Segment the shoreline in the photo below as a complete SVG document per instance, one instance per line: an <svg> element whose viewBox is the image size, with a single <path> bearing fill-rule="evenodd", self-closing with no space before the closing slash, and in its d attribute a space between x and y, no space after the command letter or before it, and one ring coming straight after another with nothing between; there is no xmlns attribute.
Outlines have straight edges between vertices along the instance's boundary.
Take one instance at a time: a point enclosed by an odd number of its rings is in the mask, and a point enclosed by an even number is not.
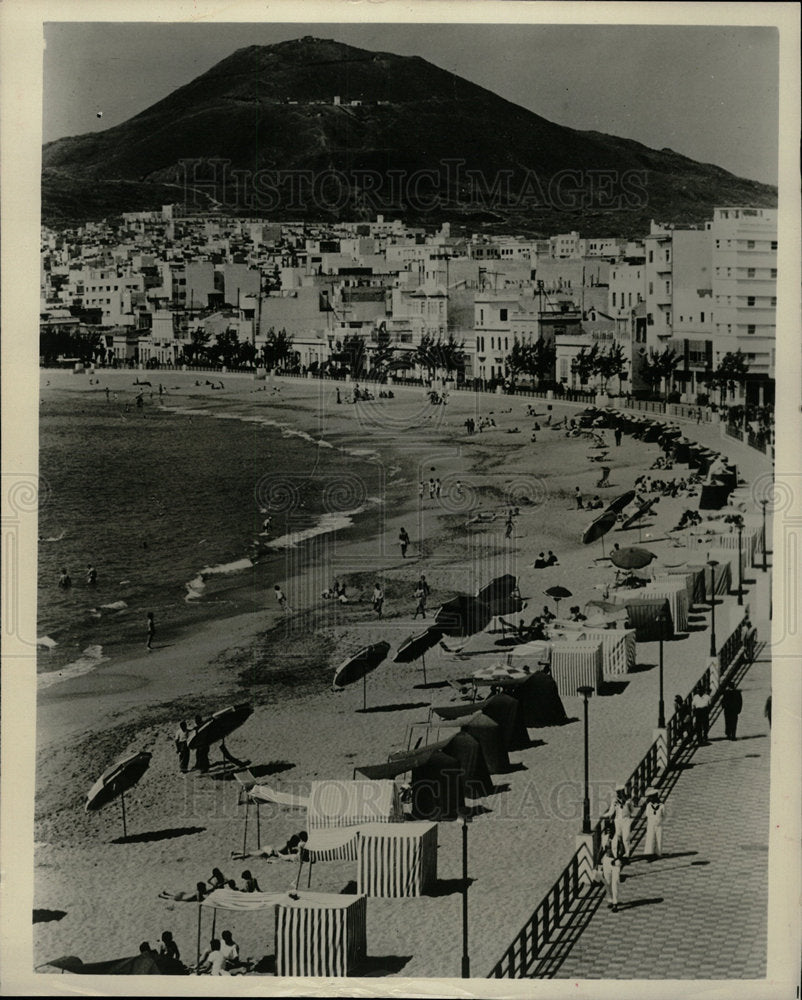
<svg viewBox="0 0 802 1000"><path fill-rule="evenodd" d="M304 788L314 777L350 777L354 766L377 762L407 744L407 727L454 694L444 683L471 672L473 666L435 649L428 664L430 688L422 689L420 665L394 666L389 660L367 679L368 712L361 713L361 684L334 695L329 689L333 668L347 651L384 637L394 646L423 625L412 620L412 584L422 570L434 589L430 611L454 592L472 593L498 572L516 572L531 616L544 603L543 588L568 581L581 604L605 576L596 546L577 546L577 534L593 515L575 510L570 498L575 478L584 490L599 472L585 463L587 446L555 434L530 447L526 404L545 411L546 401L453 393L445 422L430 437L414 426L409 438L377 425L375 408L360 417L348 406L348 421L334 412L339 437L364 440L368 425L385 467L400 465L404 474L396 492L409 500L384 504L373 532L361 533L357 522L324 550L310 551L310 563L296 579L295 593L315 596L309 607L286 620L271 609L207 622L175 637L171 647L116 662L118 677L130 678L130 690L39 698L37 796L37 905L69 909L70 923L37 925L34 936L38 961L59 950L81 952L75 929L96 926L88 897L78 886L63 895L65 871L90 874L98 855L126 862L121 884L140 878L142 894L123 928L118 918L103 937L112 945L135 934L147 938L158 919L187 939L179 914L165 915L157 891L193 884L209 864L223 864L242 835L231 782L178 773L169 737L182 714L248 698L258 706L248 723L232 737L231 750L267 768L267 783ZM495 781L509 790L489 797L472 833L488 900L505 917L477 950L477 974L498 957L527 915L556 859L567 857L568 831L574 829L577 725L535 731L535 746L513 755L522 769ZM630 715L652 690L657 653L654 643L638 646L643 669L628 676L626 692L597 700L592 728L597 764L596 798L631 769L644 750L652 723L633 725ZM119 823L115 808L86 817L79 799L98 772L128 747L154 751L151 772L132 794L130 822L139 833L163 826L182 833L139 844L112 845ZM386 954L394 934L414 957L401 975L457 975L455 959L428 940L432 919L449 925L457 918L458 898L447 895L426 902L428 918L415 921L407 905L392 911L389 900L371 900L371 908L385 917L387 931L369 933L369 953ZM668 700L703 671L703 632L667 646ZM313 556L366 586L365 602L340 607L319 599L321 572L311 562ZM502 508L511 492L527 495L535 502L522 506L511 545L503 541L503 516L484 526L467 526L469 505ZM629 440L615 457L616 493L647 466L655 446ZM277 808L266 816L262 842L274 843L303 825L303 814ZM439 877L456 878L457 835L452 824L440 823ZM414 472L430 473L433 466L444 483L442 504L418 504ZM338 892L353 874L345 862L316 867L315 889ZM499 429L466 439L462 419L493 410ZM369 581L379 572L384 582L386 618L379 623L369 608ZM532 572L531 564L545 538L560 556L560 568ZM413 392L396 394L393 419L401 422L421 410ZM259 870L263 889L292 876L295 871L276 864ZM401 524L412 534L411 558L402 560L395 541ZM80 714L88 701L98 715L93 723L63 722L69 713ZM722 638L734 608L716 611ZM579 717L580 698L564 698L569 717ZM667 527L673 506L661 500L660 525ZM542 853L543 871L531 872L532 850ZM304 383L285 395L310 397ZM636 532L621 536L622 544L638 544ZM582 409L580 404L562 404L558 413ZM453 487L459 479L467 496L460 500ZM519 435L506 435L509 424L520 426ZM331 430L324 405L321 423ZM502 858L494 844L503 836Z"/></svg>

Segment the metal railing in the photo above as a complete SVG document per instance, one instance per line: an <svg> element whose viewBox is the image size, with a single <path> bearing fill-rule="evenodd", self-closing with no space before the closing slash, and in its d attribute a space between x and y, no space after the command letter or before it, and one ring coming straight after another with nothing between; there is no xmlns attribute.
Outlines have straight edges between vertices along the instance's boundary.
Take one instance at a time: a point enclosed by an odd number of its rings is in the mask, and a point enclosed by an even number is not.
<svg viewBox="0 0 802 1000"><path fill-rule="evenodd" d="M631 399L627 399L624 403L626 408L640 411L664 414L666 410L666 406L663 402Z"/></svg>
<svg viewBox="0 0 802 1000"><path fill-rule="evenodd" d="M570 911L579 893L580 872L584 847L574 853L567 865L503 955L493 968L487 978L524 978L533 961L539 958L543 946L547 943L565 915Z"/></svg>
<svg viewBox="0 0 802 1000"><path fill-rule="evenodd" d="M581 870L588 865L587 850L584 846L578 849L500 959L493 967L487 978L525 978L536 959L542 958L551 945L554 932L564 918L571 913L579 897L580 885L587 884ZM709 666L697 680L692 690L683 700L683 708L672 715L667 722L665 756L661 754L661 739L654 740L625 783L628 798L640 800L647 787L656 783L675 755L693 738L692 693L700 684L704 687L711 685L711 671ZM740 621L720 650L720 678L735 671L745 657L750 663L755 651L756 630L752 629L744 644ZM591 833L593 840L592 863L597 863L603 818L599 818ZM721 685L711 694L711 708L719 700Z"/></svg>
<svg viewBox="0 0 802 1000"><path fill-rule="evenodd" d="M743 442L744 440L744 433L742 429L732 424L727 424L725 427L725 433L730 437Z"/></svg>

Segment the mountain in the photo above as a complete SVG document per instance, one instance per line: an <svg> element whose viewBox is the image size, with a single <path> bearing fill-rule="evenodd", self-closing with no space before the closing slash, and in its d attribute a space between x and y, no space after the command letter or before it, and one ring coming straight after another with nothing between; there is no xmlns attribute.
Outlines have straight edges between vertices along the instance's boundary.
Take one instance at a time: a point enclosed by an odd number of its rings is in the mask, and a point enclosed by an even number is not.
<svg viewBox="0 0 802 1000"><path fill-rule="evenodd" d="M631 140L559 126L421 58L367 51L329 40L308 37L273 45L244 47L140 114L103 132L61 139L43 145L43 222L75 221L179 202L274 218L359 218L384 213L431 225L448 219L496 229L545 234L574 228L604 236L642 234L651 219L696 224L710 217L715 204L776 205L776 189L692 160L668 149L657 151Z"/></svg>

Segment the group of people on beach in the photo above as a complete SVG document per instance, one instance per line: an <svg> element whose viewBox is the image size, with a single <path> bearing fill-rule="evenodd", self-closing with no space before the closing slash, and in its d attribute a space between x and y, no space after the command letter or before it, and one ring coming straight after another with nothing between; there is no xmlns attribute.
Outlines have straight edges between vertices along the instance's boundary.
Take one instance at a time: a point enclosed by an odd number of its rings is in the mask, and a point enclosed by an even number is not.
<svg viewBox="0 0 802 1000"><path fill-rule="evenodd" d="M212 938L207 949L203 952L196 966L184 966L185 970L196 974L229 975L250 971L251 963L241 961L238 946L230 930L223 930L220 938ZM171 932L167 930L162 933L158 951L150 947L149 941L141 942L139 949L140 954L153 954L168 958L181 965L180 952Z"/></svg>
<svg viewBox="0 0 802 1000"><path fill-rule="evenodd" d="M63 590L69 590L72 586L72 579L66 567L62 567L58 581L58 587ZM98 581L98 576L97 571L92 564L88 563L86 569L85 581L87 586L93 587L97 585Z"/></svg>

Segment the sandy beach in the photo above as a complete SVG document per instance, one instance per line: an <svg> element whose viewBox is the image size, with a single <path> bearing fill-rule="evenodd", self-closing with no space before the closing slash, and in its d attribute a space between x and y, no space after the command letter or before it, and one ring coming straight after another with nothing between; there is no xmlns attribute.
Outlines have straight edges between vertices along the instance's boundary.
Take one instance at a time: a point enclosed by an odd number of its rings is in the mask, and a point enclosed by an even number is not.
<svg viewBox="0 0 802 1000"><path fill-rule="evenodd" d="M397 645L422 627L413 619L415 583L422 572L430 585L429 616L455 593L471 594L502 572L517 575L527 621L552 601L542 592L558 583L572 590L567 605L598 599L615 575L598 542L582 546L581 533L598 512L576 509L574 489L609 502L651 466L661 448L625 436L617 448L608 429L610 488L600 488L592 443L545 426L583 408L557 401L451 392L446 406L432 406L422 389L394 388L394 398L337 405L335 383L225 375L225 390L212 392L189 373L101 372L97 386L66 372L43 373L41 395L112 392L133 394L137 376L170 386L161 406L194 414L194 429L215 418L274 421L342 455L342 478L326 484L342 510L363 494L349 463L370 458L383 485L379 498L348 525L287 549L282 584L293 612L285 615L268 588L247 595L253 610L160 631L150 655L141 642L122 645L97 669L42 689L38 699L34 907L64 914L34 924L34 962L72 953L88 961L135 953L141 940L155 941L169 928L187 961L195 958L196 906L160 900L160 890L190 890L216 866L233 879L249 866L266 892L295 886L296 865L285 861L232 862L231 852L242 848L244 813L230 769L180 774L172 739L178 719L241 701L252 701L255 712L228 745L273 787L304 793L317 778L351 778L355 766L379 763L408 745L410 725L427 720L429 708L458 698L447 682L468 676L476 666L439 645L427 657L427 686L420 666L391 663ZM470 832L472 975L484 978L565 864L580 826L582 805L581 698L565 696L569 725L530 730L531 747L511 754L515 770L495 777L495 794L471 802L475 813ZM457 823L439 823L438 892L420 899L368 899L368 957L371 976L450 977L460 975L460 833ZM595 818L647 749L657 720L657 643L640 643L636 668L614 692L591 700L592 812ZM657 553L657 563L704 560L704 544L690 552L685 533L667 534L686 507L698 507L698 498L662 498L642 527L610 532L604 544L641 545ZM83 796L102 770L126 752L143 749L154 754L147 774L126 798L129 839L122 844L118 804L87 815ZM701 628L665 645L666 704L687 693L705 668L709 633ZM366 681L367 711L362 711L362 684L332 692L333 669L350 653L379 639L391 643L391 655ZM685 433L726 453L747 485L771 473L767 459L720 435L719 426L682 424ZM273 916L228 914L217 929L231 928L243 954L258 959L272 954ZM279 845L306 824L303 810L261 806L261 843ZM354 862L315 864L311 888L331 892L354 891ZM744 615L730 595L715 610L720 645ZM744 504L747 527L760 527L757 504L745 484L732 495L731 504ZM346 584L350 599L344 606L320 596L336 576ZM386 593L382 620L377 620L369 598L376 578ZM418 498L418 482L440 479L440 498ZM556 552L560 565L534 570L539 551ZM467 418L494 420L481 434L467 435ZM313 470L271 469L276 484ZM403 526L412 539L404 559L396 539ZM517 506L512 537L505 540L506 513ZM758 571L746 572L749 587L766 586ZM726 511L707 512L717 527ZM480 510L494 519L471 524ZM688 474L680 466L660 477Z"/></svg>

